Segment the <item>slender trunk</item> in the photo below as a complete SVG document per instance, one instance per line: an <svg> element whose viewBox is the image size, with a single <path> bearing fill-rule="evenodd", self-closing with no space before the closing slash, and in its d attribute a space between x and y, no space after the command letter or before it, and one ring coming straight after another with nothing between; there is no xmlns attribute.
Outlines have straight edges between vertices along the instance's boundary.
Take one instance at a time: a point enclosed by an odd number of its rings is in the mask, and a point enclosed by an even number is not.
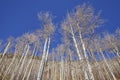
<svg viewBox="0 0 120 80"><path fill-rule="evenodd" d="M0 65L5 55L6 54L11 43L12 42L8 42L8 43L5 49L4 50L4 51L0 60Z"/></svg>
<svg viewBox="0 0 120 80"><path fill-rule="evenodd" d="M120 57L118 49L113 49L113 51L115 54L116 52L118 57L117 60L120 66Z"/></svg>
<svg viewBox="0 0 120 80"><path fill-rule="evenodd" d="M63 56L61 56L61 60L60 63L61 61L60 72L60 80L63 80L63 71L64 65L63 60Z"/></svg>
<svg viewBox="0 0 120 80"><path fill-rule="evenodd" d="M57 80L57 70L59 69L56 69L57 67L56 68L57 64L55 65L54 63L55 69L55 74L53 75L54 79L52 80Z"/></svg>
<svg viewBox="0 0 120 80"><path fill-rule="evenodd" d="M39 69L38 73L37 80L41 80L42 79L42 75L44 64L45 57L46 53L45 55L46 51L46 48L48 40L47 38L46 38L44 46L43 54L42 58Z"/></svg>
<svg viewBox="0 0 120 80"><path fill-rule="evenodd" d="M83 52L86 59L85 59L87 63L87 65L90 75L90 80L94 80L94 76L92 72L91 66L88 60L88 58L85 46L84 41L83 41L81 32L79 31L80 40L82 45ZM86 71L85 74L86 76Z"/></svg>
<svg viewBox="0 0 120 80"><path fill-rule="evenodd" d="M103 62L103 69L105 70L106 74L105 78L106 77L108 78L106 79L112 80L108 71L110 69L107 70L106 66Z"/></svg>
<svg viewBox="0 0 120 80"><path fill-rule="evenodd" d="M25 69L24 75L22 79L23 80L25 79L28 69L33 59L35 51L36 51L36 47L35 46L31 57Z"/></svg>
<svg viewBox="0 0 120 80"><path fill-rule="evenodd" d="M110 42L115 49L113 50L116 54L117 53L119 65L120 63L120 53L118 49L115 44L113 44L110 40Z"/></svg>
<svg viewBox="0 0 120 80"><path fill-rule="evenodd" d="M111 70L109 65L106 60L106 59L103 54L102 50L100 48L100 52L104 61L105 61L105 63L109 70L114 80L117 80L115 76Z"/></svg>
<svg viewBox="0 0 120 80"><path fill-rule="evenodd" d="M14 62L17 55L16 50L15 50L13 59L12 60L10 64L6 70L5 69L4 75L2 79L3 80L4 80L8 72L9 74L10 70L10 69Z"/></svg>
<svg viewBox="0 0 120 80"><path fill-rule="evenodd" d="M29 80L30 74L35 63L35 59L30 63L32 63L29 70L26 80ZM35 57L37 54L37 52L35 52Z"/></svg>
<svg viewBox="0 0 120 80"><path fill-rule="evenodd" d="M50 45L50 39L49 37L48 43L46 55L45 59L45 63L48 59L48 57Z"/></svg>
<svg viewBox="0 0 120 80"><path fill-rule="evenodd" d="M55 66L54 57L54 53L53 56L52 67L51 76L52 74L51 78L52 76L51 80L56 80L54 79L55 75Z"/></svg>
<svg viewBox="0 0 120 80"><path fill-rule="evenodd" d="M24 51L21 57L19 63L18 61L18 65L17 63L16 66L12 73L11 78L10 76L10 80L13 80L16 72L20 65L25 53L28 46L29 45L25 45Z"/></svg>
<svg viewBox="0 0 120 80"><path fill-rule="evenodd" d="M23 70L24 65L26 58L28 54L28 52L30 48L29 44L25 55L24 56L22 63L18 72L18 75L16 80L18 80L20 75Z"/></svg>
<svg viewBox="0 0 120 80"><path fill-rule="evenodd" d="M116 72L120 70L117 70L115 65L113 64L115 63L110 61L114 61L110 58L110 54L109 56L107 51L106 54L108 58L109 62L110 62L112 63L108 65L112 68L111 69L112 72L116 71Z"/></svg>
<svg viewBox="0 0 120 80"><path fill-rule="evenodd" d="M72 37L76 48L77 54L79 58L80 61L82 59L80 53L80 52L78 48L77 42L75 38L75 37L72 26L71 27Z"/></svg>
<svg viewBox="0 0 120 80"><path fill-rule="evenodd" d="M68 76L69 77L70 77L69 74L69 62L70 60L68 55L66 62L67 71L66 78L65 80L69 80Z"/></svg>
<svg viewBox="0 0 120 80"><path fill-rule="evenodd" d="M50 37L48 41L47 51L46 55L45 64L47 64L49 52L50 44ZM48 80L49 78L49 63L48 65Z"/></svg>
<svg viewBox="0 0 120 80"><path fill-rule="evenodd" d="M72 80L75 80L74 75L73 69L71 72L72 74Z"/></svg>
<svg viewBox="0 0 120 80"><path fill-rule="evenodd" d="M97 61L95 57L92 52L94 51L90 50L91 55L93 59L95 62L95 66L99 66L97 68L99 69L97 70L100 77L100 79L105 80L105 78L102 72L100 65ZM102 78L101 79L101 77L102 77Z"/></svg>

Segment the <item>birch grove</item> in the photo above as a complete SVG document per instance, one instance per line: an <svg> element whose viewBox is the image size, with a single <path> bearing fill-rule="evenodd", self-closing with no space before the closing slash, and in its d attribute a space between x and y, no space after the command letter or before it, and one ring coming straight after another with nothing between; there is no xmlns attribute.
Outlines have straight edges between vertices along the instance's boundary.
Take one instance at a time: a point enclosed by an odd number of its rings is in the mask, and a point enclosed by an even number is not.
<svg viewBox="0 0 120 80"><path fill-rule="evenodd" d="M92 6L87 4L83 4L76 7L71 11L68 11L68 12L64 18L60 23L53 23L55 22L54 18L56 18L49 12L42 12L38 13L38 18L40 22L40 28L37 30L33 32L28 32L16 38L8 38L8 40L0 40L0 80L119 80L120 78L120 28L116 29L113 33L106 32L100 33L98 31L99 28L100 30L105 21L101 17L100 12L97 13Z"/></svg>

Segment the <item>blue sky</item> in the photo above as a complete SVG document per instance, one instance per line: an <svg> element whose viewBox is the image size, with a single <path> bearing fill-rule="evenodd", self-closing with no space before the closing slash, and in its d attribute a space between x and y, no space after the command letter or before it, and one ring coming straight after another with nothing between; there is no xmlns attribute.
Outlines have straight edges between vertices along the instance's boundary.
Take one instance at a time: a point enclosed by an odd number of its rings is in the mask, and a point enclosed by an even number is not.
<svg viewBox="0 0 120 80"><path fill-rule="evenodd" d="M53 15L57 16L56 17L54 21L58 23L62 23L61 22L65 17L67 12L71 10L76 6L81 4L85 2L88 2L88 0L0 0L0 39L6 39L10 36L16 37L20 36L26 32L31 32L35 31L35 30L40 28L40 23L38 19L37 14L38 13L41 11L50 11ZM105 19L107 19L107 21L103 27L101 27L101 31L108 30L109 32L113 32L115 29L119 27L120 29L120 0L89 0L89 1L95 9L95 11L97 11L102 10L102 14L101 17Z"/></svg>

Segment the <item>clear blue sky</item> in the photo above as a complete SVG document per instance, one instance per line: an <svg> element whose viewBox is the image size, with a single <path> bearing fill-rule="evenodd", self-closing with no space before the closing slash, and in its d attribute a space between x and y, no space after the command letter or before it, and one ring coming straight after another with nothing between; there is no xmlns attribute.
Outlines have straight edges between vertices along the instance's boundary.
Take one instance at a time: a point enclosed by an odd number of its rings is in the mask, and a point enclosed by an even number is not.
<svg viewBox="0 0 120 80"><path fill-rule="evenodd" d="M31 32L37 30L35 29L39 29L40 25L39 21L37 17L37 13L41 11L50 11L53 15L57 16L56 17L55 21L59 23L65 18L66 13L74 8L75 8L75 6L79 5L85 2L88 2L88 0L0 0L0 39L6 39L10 36L17 37L21 35L26 32ZM102 14L101 17L105 19L107 19L107 21L103 27L100 29L105 30L109 30L107 31L112 32L118 27L120 27L120 0L89 0L89 3L91 3L95 9L97 11L102 10Z"/></svg>

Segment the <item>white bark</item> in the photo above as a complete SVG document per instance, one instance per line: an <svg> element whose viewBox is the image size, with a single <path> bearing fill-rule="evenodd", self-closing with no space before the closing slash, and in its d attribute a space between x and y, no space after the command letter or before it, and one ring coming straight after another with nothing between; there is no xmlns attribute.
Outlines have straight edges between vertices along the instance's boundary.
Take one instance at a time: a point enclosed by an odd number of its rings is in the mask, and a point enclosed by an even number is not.
<svg viewBox="0 0 120 80"><path fill-rule="evenodd" d="M55 66L54 57L54 53L53 55L52 59L53 58L52 65L52 69L51 72L52 70L51 74L52 72L51 77L52 77L51 80L55 80Z"/></svg>
<svg viewBox="0 0 120 80"><path fill-rule="evenodd" d="M85 74L84 72L85 76L84 80L85 78L85 80L89 80L88 75L86 71L87 70L84 70Z"/></svg>
<svg viewBox="0 0 120 80"><path fill-rule="evenodd" d="M44 65L43 67L45 58L46 53L45 55L46 51L46 48L48 40L47 38L46 38L44 46L43 54L42 59L40 64L38 73L37 80L41 80L43 72L42 74L43 70Z"/></svg>
<svg viewBox="0 0 120 80"><path fill-rule="evenodd" d="M0 60L0 65L5 55L6 54L11 43L12 42L8 42L8 43L5 49L4 50L4 51Z"/></svg>
<svg viewBox="0 0 120 80"><path fill-rule="evenodd" d="M45 61L43 67L45 65L48 59L49 52L50 44L50 37L48 40L47 52L46 53ZM49 68L48 69L48 80L49 78ZM49 64L47 65L49 66Z"/></svg>
<svg viewBox="0 0 120 80"><path fill-rule="evenodd" d="M102 56L104 61L105 61L105 63L109 70L114 80L117 80L115 76L111 70L109 65L106 60L106 59L103 54L102 50L100 48L100 52Z"/></svg>
<svg viewBox="0 0 120 80"><path fill-rule="evenodd" d="M50 44L50 39L49 37L48 43L46 55L45 59L45 63L47 61L49 52Z"/></svg>
<svg viewBox="0 0 120 80"><path fill-rule="evenodd" d="M28 47L23 59L22 64L20 66L18 73L17 79L15 80L18 80L20 75L22 71L24 66L23 66L25 62L27 56L30 48L29 44Z"/></svg>
<svg viewBox="0 0 120 80"><path fill-rule="evenodd" d="M33 59L34 54L36 50L36 48L35 46L31 57L27 65L26 66L23 78L21 79L24 80L25 79L28 69Z"/></svg>
<svg viewBox="0 0 120 80"><path fill-rule="evenodd" d="M77 55L78 55L80 61L82 59L80 53L79 49L78 48L77 42L75 38L75 37L72 26L71 27L72 37L77 51Z"/></svg>
<svg viewBox="0 0 120 80"><path fill-rule="evenodd" d="M79 31L80 41L81 41L83 52L85 56L87 62L87 66L90 74L90 80L94 80L94 75L93 75L91 66L88 60L88 58L85 46L82 36L81 31L80 33L80 29ZM86 76L86 71L85 74ZM79 25L78 28L79 29Z"/></svg>
<svg viewBox="0 0 120 80"><path fill-rule="evenodd" d="M60 80L64 80L63 77L64 74L63 73L64 68L63 70L64 66L63 56L60 57L62 57L60 63L61 63L60 70Z"/></svg>
<svg viewBox="0 0 120 80"><path fill-rule="evenodd" d="M14 69L12 74L10 78L10 80L13 80L16 72L18 69L20 65L25 53L26 53L26 48L27 50L28 45L25 45L24 51L22 55L18 64L17 63L15 68L16 69Z"/></svg>
<svg viewBox="0 0 120 80"><path fill-rule="evenodd" d="M100 74L98 74L100 77L101 80L101 76L103 80L105 80L105 78L101 70L100 64L98 63L95 57L92 52L92 50L90 50L91 54L92 54L92 58L93 58L95 62L95 66L99 66L97 67L98 69L98 73Z"/></svg>
<svg viewBox="0 0 120 80"><path fill-rule="evenodd" d="M10 69L14 62L17 54L16 51L17 50L15 50L13 58L10 64L6 70L5 69L4 75L2 79L3 80L4 80L5 76L6 78L7 73L11 72L10 71Z"/></svg>
<svg viewBox="0 0 120 80"><path fill-rule="evenodd" d="M29 70L26 80L29 80L30 74L32 70L34 63L35 65L35 60L36 59L32 60L32 63ZM35 52L35 57L37 54L37 52Z"/></svg>
<svg viewBox="0 0 120 80"><path fill-rule="evenodd" d="M75 80L74 75L74 71L73 70L71 71L72 75L72 80Z"/></svg>

